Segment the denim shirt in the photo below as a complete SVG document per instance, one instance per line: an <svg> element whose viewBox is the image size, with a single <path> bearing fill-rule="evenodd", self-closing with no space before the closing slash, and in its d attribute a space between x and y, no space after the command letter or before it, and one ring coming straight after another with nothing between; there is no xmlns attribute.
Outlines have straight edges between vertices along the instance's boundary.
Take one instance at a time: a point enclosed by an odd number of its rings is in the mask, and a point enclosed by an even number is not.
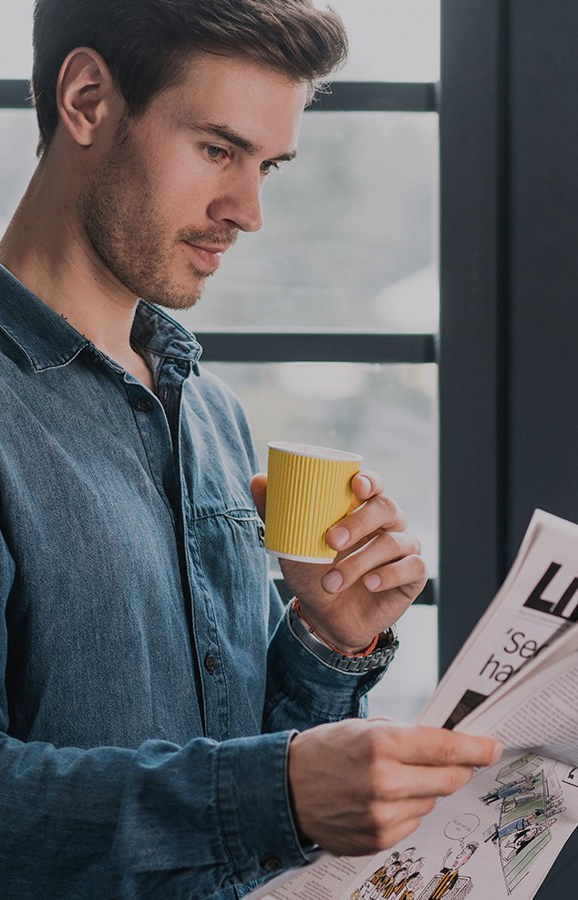
<svg viewBox="0 0 578 900"><path fill-rule="evenodd" d="M156 395L99 350L0 266L0 799L0 894L8 898L83 898L234 898L276 868L301 865L306 859L293 822L287 787L287 747L294 730L365 713L365 693L380 675L351 675L326 666L296 639L269 577L260 521L248 487L257 464L247 425L237 399L223 383L197 366L201 350L194 337L153 304L138 303L132 335L133 347L145 357L156 377Z"/></svg>

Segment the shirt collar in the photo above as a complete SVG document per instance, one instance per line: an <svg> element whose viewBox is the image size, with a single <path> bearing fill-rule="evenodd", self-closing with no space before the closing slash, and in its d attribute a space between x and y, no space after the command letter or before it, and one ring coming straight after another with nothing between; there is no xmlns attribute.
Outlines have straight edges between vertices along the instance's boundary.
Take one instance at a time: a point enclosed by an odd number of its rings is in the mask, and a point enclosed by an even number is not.
<svg viewBox="0 0 578 900"><path fill-rule="evenodd" d="M0 327L22 350L35 370L40 371L67 365L85 348L94 346L91 341L71 326L66 319L43 302L0 263ZM161 357L187 360L195 365L203 349L190 332L153 304L139 300L130 339L140 348Z"/></svg>

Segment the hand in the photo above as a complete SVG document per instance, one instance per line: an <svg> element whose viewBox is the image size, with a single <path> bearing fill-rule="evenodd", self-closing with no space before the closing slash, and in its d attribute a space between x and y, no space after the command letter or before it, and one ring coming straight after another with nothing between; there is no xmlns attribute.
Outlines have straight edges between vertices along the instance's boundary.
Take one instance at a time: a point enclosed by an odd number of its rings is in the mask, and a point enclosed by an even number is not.
<svg viewBox="0 0 578 900"><path fill-rule="evenodd" d="M329 545L339 552L334 563L329 565L303 563L280 559L282 573L291 592L298 597L302 615L319 636L345 653L357 652L366 648L376 634L393 624L405 611L425 586L427 575L419 541L406 533L406 517L394 501L384 493L380 478L375 473L361 472L352 479L352 489L359 506L327 532L326 539ZM251 487L255 503L264 517L266 476L261 474L252 478Z"/></svg>
<svg viewBox="0 0 578 900"><path fill-rule="evenodd" d="M337 855L357 855L372 854L395 845L418 827L422 817L433 810L437 797L449 795L470 781L475 766L495 764L501 756L501 746L493 739L476 737L436 728L398 725L382 719L352 720L317 726L294 737L289 748L289 784L296 823L302 837Z"/></svg>

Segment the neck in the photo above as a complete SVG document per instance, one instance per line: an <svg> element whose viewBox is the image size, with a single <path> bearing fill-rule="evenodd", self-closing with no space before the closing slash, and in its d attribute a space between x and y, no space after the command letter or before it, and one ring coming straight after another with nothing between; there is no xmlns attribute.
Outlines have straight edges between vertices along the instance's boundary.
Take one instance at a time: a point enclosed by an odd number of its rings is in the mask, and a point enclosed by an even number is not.
<svg viewBox="0 0 578 900"><path fill-rule="evenodd" d="M0 261L28 288L106 354L153 389L152 375L142 357L134 351L130 343L130 336L138 298L123 286L106 267L87 240L66 184L51 169L50 160L40 162L0 244Z"/></svg>

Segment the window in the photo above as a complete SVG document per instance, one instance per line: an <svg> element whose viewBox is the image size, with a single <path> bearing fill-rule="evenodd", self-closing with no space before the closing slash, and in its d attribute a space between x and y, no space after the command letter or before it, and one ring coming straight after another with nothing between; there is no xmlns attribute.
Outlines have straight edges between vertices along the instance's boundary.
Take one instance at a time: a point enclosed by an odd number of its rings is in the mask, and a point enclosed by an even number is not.
<svg viewBox="0 0 578 900"><path fill-rule="evenodd" d="M331 89L304 116L298 159L284 173L270 175L264 194L265 229L258 235L242 236L196 308L179 316L205 346L205 364L236 388L250 415L263 467L267 440L305 440L362 452L368 467L382 471L388 489L408 512L413 532L421 536L431 576L437 576L438 533L438 387L434 336L438 329L438 121L435 84L439 76L439 3L434 0L332 0L349 27L351 58ZM4 229L33 168L36 136L33 112L24 109L31 63L30 42L32 0L9 0L12 11L0 42L0 78L18 80L0 82L0 227ZM410 719L416 714L436 683L435 607L422 603L405 616L399 625L404 649L371 701L373 711Z"/></svg>

